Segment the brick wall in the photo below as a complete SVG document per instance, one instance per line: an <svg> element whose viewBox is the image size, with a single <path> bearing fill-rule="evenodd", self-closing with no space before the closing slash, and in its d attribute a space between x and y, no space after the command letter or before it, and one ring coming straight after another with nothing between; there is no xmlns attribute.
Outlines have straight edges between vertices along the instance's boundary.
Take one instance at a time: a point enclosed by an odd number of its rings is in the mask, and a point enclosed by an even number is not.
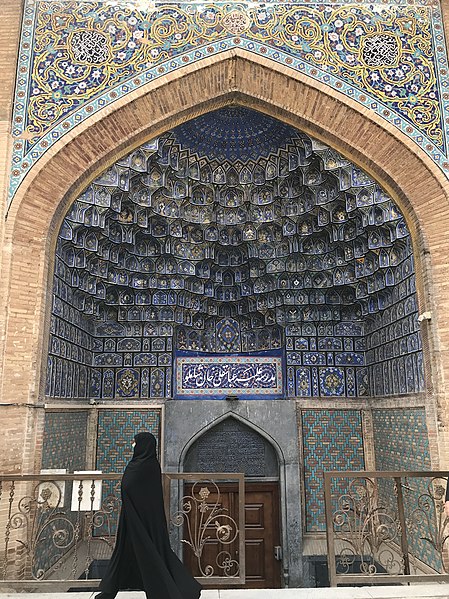
<svg viewBox="0 0 449 599"><path fill-rule="evenodd" d="M3 240L0 318L3 367L0 393L2 402L38 405L44 398L43 376L49 333L49 303L54 247L59 226L67 207L89 181L120 156L144 141L196 115L231 102L238 102L286 121L335 147L377 179L397 202L406 216L414 244L419 311L432 310L432 319L424 332L423 344L427 388L431 390L426 400L433 410L432 418L439 421L439 437L433 440L432 458L436 464L437 445L441 448L442 464L449 463L449 442L446 399L449 376L449 298L446 283L449 277L446 234L449 229L448 192L449 184L432 162L386 123L348 99L344 99L328 88L267 60L234 50L167 76L139 90L83 123L72 133L55 145L30 173L18 191L1 234ZM0 441L0 450L4 458L5 468L33 469L41 422L38 409L10 406L8 414L8 429L12 437L19 439L15 448L5 442L5 435ZM2 48L5 106L11 106L14 50L19 26L20 8L14 2L1 9L8 12L0 27L6 28L11 45ZM3 121L3 141L6 137L8 112Z"/></svg>
<svg viewBox="0 0 449 599"><path fill-rule="evenodd" d="M12 140L10 133L16 65L16 58L20 34L22 7L22 1L5 0L0 9L0 37L2 41L0 45L0 198L1 212L5 211ZM30 409L18 406L1 407L2 432L0 444L2 471L11 472L25 468L31 468L34 457L33 447L34 439L27 438L27 426L30 421L31 427L34 418ZM4 263L6 254L10 253L10 248L4 248L4 239L5 231L2 217L2 224L0 228L0 242L4 250L0 254L0 267L2 274L2 283L4 283L5 268ZM0 305L5 306L9 289L8 284L0 284ZM3 364L5 341L4 335L0 335L0 372ZM15 403L15 397L6 392L0 399L1 403ZM0 314L0 329L4 330L7 314L6 309L1 309Z"/></svg>

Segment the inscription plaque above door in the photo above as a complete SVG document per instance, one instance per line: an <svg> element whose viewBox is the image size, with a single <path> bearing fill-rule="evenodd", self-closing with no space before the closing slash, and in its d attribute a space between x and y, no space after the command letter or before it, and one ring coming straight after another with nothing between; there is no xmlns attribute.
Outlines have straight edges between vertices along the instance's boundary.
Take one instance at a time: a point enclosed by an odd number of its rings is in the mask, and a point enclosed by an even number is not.
<svg viewBox="0 0 449 599"><path fill-rule="evenodd" d="M180 399L223 399L230 396L245 399L268 399L281 398L283 394L283 363L281 354L271 355L208 355L204 354L188 355L177 353L175 361L175 398Z"/></svg>

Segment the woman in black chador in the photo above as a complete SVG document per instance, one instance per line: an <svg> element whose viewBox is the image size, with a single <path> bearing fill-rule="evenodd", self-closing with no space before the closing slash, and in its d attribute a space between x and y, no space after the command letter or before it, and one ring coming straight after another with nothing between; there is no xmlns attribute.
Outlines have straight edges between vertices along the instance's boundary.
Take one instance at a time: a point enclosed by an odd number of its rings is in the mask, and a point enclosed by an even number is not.
<svg viewBox="0 0 449 599"><path fill-rule="evenodd" d="M99 586L101 592L95 599L113 599L120 589L145 590L148 599L199 599L201 587L171 549L168 534L164 509L160 466L156 456L156 440L152 433L142 432L135 435L134 453L124 472L121 485L122 507L119 520L116 544L105 576Z"/></svg>

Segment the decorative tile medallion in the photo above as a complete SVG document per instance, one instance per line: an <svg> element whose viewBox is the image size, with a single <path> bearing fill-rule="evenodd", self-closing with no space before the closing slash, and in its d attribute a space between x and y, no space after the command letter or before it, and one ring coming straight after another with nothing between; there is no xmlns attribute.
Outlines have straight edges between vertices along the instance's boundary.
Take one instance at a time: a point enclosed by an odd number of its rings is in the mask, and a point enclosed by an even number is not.
<svg viewBox="0 0 449 599"><path fill-rule="evenodd" d="M132 369L125 369L117 371L117 385L116 392L118 396L123 397L134 397L138 396L139 392L139 371Z"/></svg>
<svg viewBox="0 0 449 599"><path fill-rule="evenodd" d="M341 396L345 394L345 385L344 383L345 379L344 372L341 368L328 367L326 368L320 368L319 376L320 382L320 390L322 395L327 396Z"/></svg>

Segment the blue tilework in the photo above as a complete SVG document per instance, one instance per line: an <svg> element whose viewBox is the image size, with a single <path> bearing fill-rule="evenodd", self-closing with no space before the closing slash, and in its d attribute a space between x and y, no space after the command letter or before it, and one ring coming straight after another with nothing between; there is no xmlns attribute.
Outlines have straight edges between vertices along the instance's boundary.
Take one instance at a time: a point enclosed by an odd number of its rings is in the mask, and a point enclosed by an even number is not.
<svg viewBox="0 0 449 599"><path fill-rule="evenodd" d="M324 396L345 396L345 386L344 382L345 380L344 371L340 368L329 367L325 368L319 368L320 394Z"/></svg>
<svg viewBox="0 0 449 599"><path fill-rule="evenodd" d="M42 469L65 468L70 471L86 469L86 461L87 425L88 415L86 411L63 411L59 412L46 412L45 417L42 456Z"/></svg>
<svg viewBox="0 0 449 599"><path fill-rule="evenodd" d="M269 158L271 153L277 153L280 149L287 150L288 145L298 138L298 133L296 129L268 116L240 107L234 110L231 106L230 110L208 113L200 116L195 120L186 122L182 127L177 128L175 137L182 147L188 147L200 157L218 160L221 164L225 161L246 163L250 161L258 162L260 157ZM224 334L222 338L224 345L222 351L228 350L227 345L238 335L238 331L232 330L234 325L232 319L224 319L221 324ZM229 327L233 332L233 336L225 335Z"/></svg>
<svg viewBox="0 0 449 599"><path fill-rule="evenodd" d="M153 433L158 441L157 453L160 460L161 411L157 409L127 410L101 410L98 419L96 468L105 473L122 473L127 463L131 459L133 450L131 444L135 434L142 431L147 431ZM114 483L104 483L102 490L103 501L110 494L117 496L117 492L114 488ZM106 529L100 527L95 532L95 537L107 533ZM115 531L116 519L112 519L111 523L112 531Z"/></svg>
<svg viewBox="0 0 449 599"><path fill-rule="evenodd" d="M225 169L205 160L190 164L191 148L183 149L174 142L185 124L136 149L99 176L72 205L61 227L56 257L47 390L51 397L162 398L172 393L172 348L208 353L278 350L286 338L288 373L287 396L355 397L420 391L424 389L411 242L405 222L397 206L376 183L347 160L320 144L312 161L325 166L317 172L303 163L303 153L312 150L317 143L298 131L298 148L277 163L264 160L251 171L248 166ZM214 111L218 119L236 115L241 130L250 110L234 107ZM329 240L328 215L341 224L341 239L337 247ZM357 232L352 223L365 220L377 227ZM288 217L307 211L307 222L298 219L299 230ZM354 186L343 206L338 190ZM157 189L152 195L142 191L150 179ZM241 207L245 194L251 197L249 212ZM252 124L265 122L260 115L249 118ZM288 200L279 201L278 187ZM258 264L247 259L250 255L259 257ZM327 167L337 173L337 177L327 175ZM296 198L308 196L307 206ZM228 311L239 318L222 317ZM309 184L316 190L309 198ZM245 140L243 129L237 139Z"/></svg>
<svg viewBox="0 0 449 599"><path fill-rule="evenodd" d="M59 412L46 412L45 416L41 469L60 469L65 468L70 473L76 470L86 470L87 431L88 415L87 411L63 411ZM37 575L39 569L46 571L62 557L63 551L58 548L44 536L41 540L36 550L36 559L33 565L33 574ZM75 525L76 515L70 511L71 483L65 483L65 503L64 508L69 520ZM40 513L40 526L43 526L47 518L46 514ZM57 526L51 524L49 533L56 533Z"/></svg>
<svg viewBox="0 0 449 599"><path fill-rule="evenodd" d="M373 410L374 445L377 470L395 471L408 470L431 470L431 464L425 410L421 408L413 409ZM424 526L416 531L409 532L408 541L411 552L421 560L437 570L441 570L441 560L430 543L424 539L429 536ZM407 483L407 488L403 488L406 517L410 516L412 510L418 507L418 497L427 492L428 480L416 478L410 478ZM383 503L395 510L395 494L391 483L385 480L380 482L379 489ZM430 514L432 523L434 514Z"/></svg>
<svg viewBox="0 0 449 599"><path fill-rule="evenodd" d="M180 399L190 399L205 398L222 399L228 395L235 395L242 398L253 399L263 399L282 398L284 394L284 387L283 358L279 349L275 354L268 352L260 352L251 355L199 355L181 351L176 357L175 366L175 398Z"/></svg>
<svg viewBox="0 0 449 599"><path fill-rule="evenodd" d="M302 410L301 416L304 464L306 532L325 531L324 501L323 490L323 471L334 470L363 470L365 466L363 445L361 412L354 410ZM345 493L346 481L337 482L333 490L338 494Z"/></svg>
<svg viewBox="0 0 449 599"><path fill-rule="evenodd" d="M424 409L411 409L373 410L374 443L375 447L376 465L376 470L427 470L431 468L427 429Z"/></svg>
<svg viewBox="0 0 449 599"><path fill-rule="evenodd" d="M411 255L406 258L398 269L398 281L392 292L391 301L391 306L386 306L378 318L368 321L366 340L367 344L366 361L368 367L371 390L371 394L377 396L424 391L425 387L424 373L422 359L422 346L418 316L418 308L415 291L414 276L410 275L413 268ZM405 278L400 280L403 274L407 274Z"/></svg>
<svg viewBox="0 0 449 599"><path fill-rule="evenodd" d="M300 4L268 3L259 7L244 3L217 3L205 5L188 3L166 5L155 3L148 12L134 10L125 0L121 7L105 2L73 2L57 3L27 0L19 56L17 90L13 121L14 146L10 199L32 165L55 142L90 115L147 83L194 62L236 47L258 54L311 77L349 97L380 116L412 139L445 171L449 171L443 123L448 111L442 96L449 85L442 73L447 68L440 6L417 1L416 6L402 6L397 2L375 6L365 3L354 3L321 5L310 2ZM375 65L381 44L393 44L395 48L387 64ZM89 35L97 50L93 57L82 54ZM169 25L162 44L156 31L163 17ZM39 43L49 33L54 36L55 44ZM304 28L311 34L307 38L292 31ZM49 107L46 111L39 110L43 102ZM368 32L374 27L378 38ZM314 28L307 27L309 22L317 23ZM349 28L344 24L347 19L352 23ZM407 57L405 70L401 60ZM365 76L370 66L372 74Z"/></svg>
<svg viewBox="0 0 449 599"><path fill-rule="evenodd" d="M70 398L99 397L99 373L92 368L94 341L90 331L88 322L84 314L74 308L70 303L70 291L60 278L62 274L60 261L56 260L56 266L53 287L54 291L53 310L50 325L49 359L47 364L46 385L46 394L53 397Z"/></svg>
<svg viewBox="0 0 449 599"><path fill-rule="evenodd" d="M106 473L122 472L126 464L132 456L132 449L131 444L134 434L143 430L151 432L159 439L160 435L160 429L161 411L157 409L127 410L101 410L99 413L97 439L97 456L96 460L97 468Z"/></svg>
<svg viewBox="0 0 449 599"><path fill-rule="evenodd" d="M139 393L139 384L140 374L138 370L127 368L117 371L116 376L116 393L119 397L123 397L132 398L138 397Z"/></svg>

